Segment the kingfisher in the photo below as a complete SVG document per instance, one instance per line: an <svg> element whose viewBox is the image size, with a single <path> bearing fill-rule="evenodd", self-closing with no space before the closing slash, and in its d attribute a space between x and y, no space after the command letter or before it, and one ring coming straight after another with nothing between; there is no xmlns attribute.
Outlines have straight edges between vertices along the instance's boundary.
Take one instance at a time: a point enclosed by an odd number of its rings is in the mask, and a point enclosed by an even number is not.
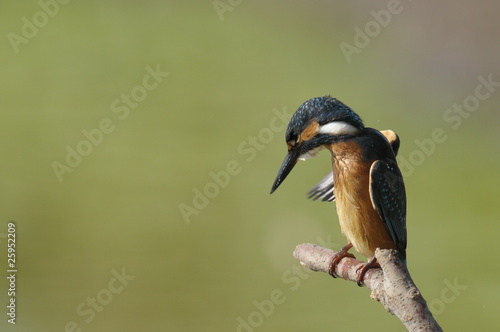
<svg viewBox="0 0 500 332"><path fill-rule="evenodd" d="M362 286L365 273L371 268L379 267L375 257L375 248L395 249L406 264L407 233L406 228L406 194L402 175L396 161L396 157L400 144L400 138L391 130L380 131L372 128L365 127L360 117L349 107L337 99L330 96L311 98L300 106L291 118L285 137L288 151L272 187L271 194L277 189L294 167L298 161L314 157L323 149L329 150L332 157L332 171L308 192L310 198L326 201L336 201L336 208L342 233L346 236L348 243L335 255L330 263L329 272L335 278L335 268L344 257L355 257L347 251L353 248L369 260L357 270L357 285Z"/></svg>

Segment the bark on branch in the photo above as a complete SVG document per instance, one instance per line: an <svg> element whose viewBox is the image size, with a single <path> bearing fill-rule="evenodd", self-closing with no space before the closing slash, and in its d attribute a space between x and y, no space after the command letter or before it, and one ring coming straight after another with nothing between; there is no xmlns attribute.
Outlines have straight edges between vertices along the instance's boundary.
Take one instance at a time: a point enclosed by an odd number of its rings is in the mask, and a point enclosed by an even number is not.
<svg viewBox="0 0 500 332"><path fill-rule="evenodd" d="M425 300L411 278L408 270L395 251L386 249L376 249L375 256L381 267L368 270L364 279L365 286L371 290L371 298L381 303L388 312L398 317L409 331L443 331L428 308ZM294 256L303 265L314 271L320 271L328 273L330 263L336 252L315 244L306 243L297 246L294 252ZM356 269L365 263L352 258L347 257L339 261L335 273L343 279L356 282Z"/></svg>

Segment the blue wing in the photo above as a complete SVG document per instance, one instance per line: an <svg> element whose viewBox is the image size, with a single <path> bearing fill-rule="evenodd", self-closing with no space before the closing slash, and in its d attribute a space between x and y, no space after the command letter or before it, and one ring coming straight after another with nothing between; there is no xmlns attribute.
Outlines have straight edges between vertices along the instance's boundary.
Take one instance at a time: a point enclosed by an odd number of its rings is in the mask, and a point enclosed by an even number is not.
<svg viewBox="0 0 500 332"><path fill-rule="evenodd" d="M387 162L378 160L373 163L370 170L370 195L374 208L376 209L393 241L396 245L397 249L403 256L406 260L407 231L406 230L406 197L404 184L402 175L396 163L392 161Z"/></svg>

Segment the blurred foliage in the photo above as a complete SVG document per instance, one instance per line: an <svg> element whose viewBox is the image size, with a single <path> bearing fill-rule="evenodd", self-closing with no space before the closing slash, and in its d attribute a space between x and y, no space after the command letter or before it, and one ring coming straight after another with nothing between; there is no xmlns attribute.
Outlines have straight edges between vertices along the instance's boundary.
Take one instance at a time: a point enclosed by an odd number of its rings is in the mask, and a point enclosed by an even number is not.
<svg viewBox="0 0 500 332"><path fill-rule="evenodd" d="M84 331L236 331L242 320L256 325L238 331L300 331L363 330L384 325L384 331L403 331L398 320L369 298L368 290L323 275L301 271L291 254L296 244L321 240L336 248L344 244L333 205L305 200L304 195L330 168L328 153L300 165L274 195L267 194L285 153L283 119L275 120L277 112L287 119L304 100L330 93L355 109L370 127L395 130L402 138L401 158L409 161L435 128L442 128L447 138L432 149L405 177L408 194L409 266L415 280L445 330L499 330L498 305L500 286L493 249L500 231L498 220L499 114L500 91L495 91L455 128L443 118L446 111L474 93L480 76L499 81L498 3L491 1L400 2L401 10L347 62L339 46L342 42L354 45L355 26L363 30L380 10L387 10L388 2L243 1L226 11L219 16L212 1L73 1L51 9L53 14L26 43L19 44L17 54L8 38L10 32L22 36L22 27L40 11L42 2L3 1L0 25L4 40L2 44L0 118L2 187L0 233L6 234L8 220L16 220L18 233L17 327L6 323L4 307L0 324L2 331L64 331L72 321ZM52 163L66 164L68 149L86 149L84 132L94 132L106 118L114 130L93 137L97 142L78 165L58 179ZM208 189L213 197L186 222L180 211L181 204L192 206L196 191ZM140 96L148 68L170 73L158 86ZM124 107L123 95L134 93L142 99L126 114L112 111L114 100ZM123 268L131 278L119 292L110 293L112 280ZM8 303L5 279L0 284L0 303ZM87 301L97 296L102 306L94 311ZM456 281L466 289L450 290L448 285ZM234 174L225 178L228 166Z"/></svg>

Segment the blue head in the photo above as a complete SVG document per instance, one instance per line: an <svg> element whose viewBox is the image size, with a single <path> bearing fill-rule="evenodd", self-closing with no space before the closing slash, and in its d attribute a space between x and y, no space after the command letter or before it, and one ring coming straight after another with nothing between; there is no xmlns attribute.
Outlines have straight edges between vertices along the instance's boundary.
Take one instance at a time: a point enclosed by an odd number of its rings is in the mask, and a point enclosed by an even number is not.
<svg viewBox="0 0 500 332"><path fill-rule="evenodd" d="M348 139L360 133L364 128L363 122L357 114L347 106L338 100L329 96L310 99L300 106L291 119L287 129L285 138L288 148L288 153L281 167L271 190L272 194L291 171L299 159L305 159L313 156L326 145L332 144L338 141Z"/></svg>

